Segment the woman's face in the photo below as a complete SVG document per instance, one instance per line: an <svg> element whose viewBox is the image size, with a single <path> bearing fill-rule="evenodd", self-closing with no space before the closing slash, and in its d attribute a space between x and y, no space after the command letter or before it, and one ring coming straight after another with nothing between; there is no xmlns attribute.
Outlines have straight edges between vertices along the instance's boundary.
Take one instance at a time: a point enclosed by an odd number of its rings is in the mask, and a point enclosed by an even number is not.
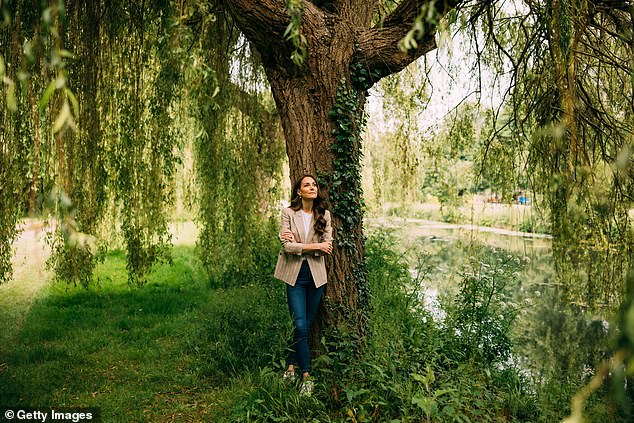
<svg viewBox="0 0 634 423"><path fill-rule="evenodd" d="M313 199L317 198L318 192L318 187L316 181L311 177L304 177L300 183L300 187L297 192L300 197L309 199Z"/></svg>

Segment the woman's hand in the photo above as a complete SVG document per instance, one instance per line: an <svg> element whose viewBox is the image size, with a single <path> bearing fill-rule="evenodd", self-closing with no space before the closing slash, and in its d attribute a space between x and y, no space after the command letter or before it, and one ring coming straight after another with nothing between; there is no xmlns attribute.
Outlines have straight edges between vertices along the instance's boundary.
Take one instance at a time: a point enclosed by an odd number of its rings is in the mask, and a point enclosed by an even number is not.
<svg viewBox="0 0 634 423"><path fill-rule="evenodd" d="M290 231L284 231L281 235L282 239L286 241L289 241L294 243L296 242L293 233Z"/></svg>
<svg viewBox="0 0 634 423"><path fill-rule="evenodd" d="M331 254L332 252L332 243L330 242L322 242L318 244L317 244L320 251L321 251L327 254Z"/></svg>

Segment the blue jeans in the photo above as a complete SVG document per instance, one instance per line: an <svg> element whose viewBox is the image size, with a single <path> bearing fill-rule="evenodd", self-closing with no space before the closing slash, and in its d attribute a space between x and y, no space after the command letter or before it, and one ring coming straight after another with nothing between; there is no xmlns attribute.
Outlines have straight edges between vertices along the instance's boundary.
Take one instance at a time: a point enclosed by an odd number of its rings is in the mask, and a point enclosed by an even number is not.
<svg viewBox="0 0 634 423"><path fill-rule="evenodd" d="M324 286L317 288L316 287L307 261L304 261L301 268L296 282L294 286L287 285L287 297L289 310L294 324L294 333L292 349L289 359L289 364L298 365L300 369L304 372L310 371L310 349L308 340L311 324L314 318L323 292Z"/></svg>

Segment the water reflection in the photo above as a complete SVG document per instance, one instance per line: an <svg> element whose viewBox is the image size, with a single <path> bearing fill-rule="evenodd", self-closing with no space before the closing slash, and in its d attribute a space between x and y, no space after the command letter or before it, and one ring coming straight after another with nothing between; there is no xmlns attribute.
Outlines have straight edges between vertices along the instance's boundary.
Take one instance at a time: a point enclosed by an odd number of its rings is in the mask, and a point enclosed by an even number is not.
<svg viewBox="0 0 634 423"><path fill-rule="evenodd" d="M524 264L517 277L517 284L509 286L512 300L519 310L511 336L513 347L513 361L508 365L518 365L537 389L547 387L549 393L561 391L561 396L551 401L563 401L567 404L577 388L589 380L599 363L608 356L609 324L605 312L591 311L584 306L573 304L562 298L555 274L552 254L551 241L548 236L529 236L509 231L484 231L471 228L408 221L391 227L398 231L405 251L413 256L421 250L428 252L430 271L428 278L424 282L424 305L431 313L435 321L442 321L445 317L440 305L458 292L459 284L473 254L486 254L494 248L502 249L523 259ZM487 246L475 249L475 244Z"/></svg>

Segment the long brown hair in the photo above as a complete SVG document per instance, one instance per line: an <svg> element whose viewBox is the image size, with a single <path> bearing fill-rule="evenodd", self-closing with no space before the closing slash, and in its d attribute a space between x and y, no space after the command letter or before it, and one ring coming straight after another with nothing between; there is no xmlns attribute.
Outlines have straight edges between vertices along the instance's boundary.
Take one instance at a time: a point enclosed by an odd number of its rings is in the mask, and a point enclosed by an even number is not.
<svg viewBox="0 0 634 423"><path fill-rule="evenodd" d="M317 196L314 201L312 210L314 219L314 231L320 236L322 236L325 230L326 225L325 212L327 208L327 200L322 196L317 179L312 174L304 174L293 185L291 196L291 209L298 211L302 206L302 199L297 193L301 186L301 184L304 178L309 177L315 181L317 185Z"/></svg>

